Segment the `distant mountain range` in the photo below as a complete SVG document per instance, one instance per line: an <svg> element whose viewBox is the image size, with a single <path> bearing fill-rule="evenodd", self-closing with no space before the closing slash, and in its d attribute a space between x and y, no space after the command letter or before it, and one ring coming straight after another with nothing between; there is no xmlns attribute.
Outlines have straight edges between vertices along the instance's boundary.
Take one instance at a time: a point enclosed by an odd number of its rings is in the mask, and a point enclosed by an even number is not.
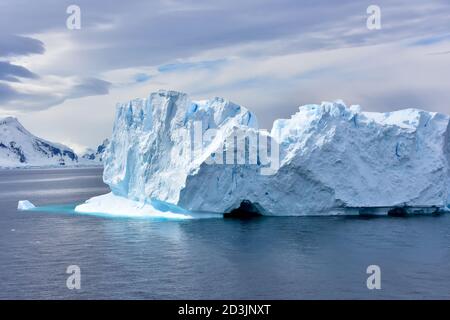
<svg viewBox="0 0 450 320"><path fill-rule="evenodd" d="M70 148L62 144L51 142L35 136L23 127L16 117L7 116L9 117L0 117L0 168L31 167L90 166L101 165L101 159L104 151L109 141L106 140L98 147L96 152L84 154L81 158Z"/></svg>
<svg viewBox="0 0 450 320"><path fill-rule="evenodd" d="M102 142L102 144L98 146L96 150L94 150L90 148L86 150L82 157L83 159L91 161L102 162L102 158L105 150L109 143L109 141L110 140L106 139Z"/></svg>

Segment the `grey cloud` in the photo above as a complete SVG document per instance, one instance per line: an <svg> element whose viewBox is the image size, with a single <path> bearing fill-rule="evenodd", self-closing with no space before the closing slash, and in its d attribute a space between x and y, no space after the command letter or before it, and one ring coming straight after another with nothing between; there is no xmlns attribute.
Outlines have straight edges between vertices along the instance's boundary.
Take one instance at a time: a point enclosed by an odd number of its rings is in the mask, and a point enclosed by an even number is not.
<svg viewBox="0 0 450 320"><path fill-rule="evenodd" d="M450 93L446 92L440 88L430 90L414 88L410 90L386 90L386 92L376 94L368 96L364 94L361 98L365 101L364 109L366 110L386 112L408 108L416 108L431 111L435 111L447 114L450 114L450 106L446 104L450 97Z"/></svg>
<svg viewBox="0 0 450 320"><path fill-rule="evenodd" d="M343 0L338 2L327 0L241 0L238 5L229 0L208 1L203 0L171 1L96 1L80 0L76 3L81 7L82 29L69 35L78 44L74 54L80 58L76 68L72 67L72 72L90 70L104 71L121 68L165 64L181 58L186 58L207 50L228 46L275 40L286 40L283 45L263 50L248 52L252 56L256 56L373 44L448 33L448 14L450 3L434 0L425 2L418 0L378 0L377 4L382 8L382 30L370 31L366 29L366 8L373 2L368 0L357 1ZM17 18L21 23L12 25L0 20L0 30L13 33L45 32L51 30L71 32L65 28L66 10L71 1L57 1L45 0L29 4L22 0L18 0L27 10L21 9L13 0L2 8L5 15ZM111 29L95 28L101 24L111 24Z"/></svg>
<svg viewBox="0 0 450 320"><path fill-rule="evenodd" d="M72 99L89 96L98 95L103 95L108 94L112 83L100 79L94 78L86 78L81 80L78 84L71 88L68 98Z"/></svg>
<svg viewBox="0 0 450 320"><path fill-rule="evenodd" d="M97 78L83 78L78 80L75 84L59 91L55 90L51 93L26 93L20 92L8 85L0 83L0 109L11 111L40 111L45 110L60 104L69 99L75 99L89 96L102 95L108 94L110 89L111 83Z"/></svg>
<svg viewBox="0 0 450 320"><path fill-rule="evenodd" d="M0 83L0 103L3 103L15 98L18 96L17 92L7 84Z"/></svg>
<svg viewBox="0 0 450 320"><path fill-rule="evenodd" d="M92 31L78 34L80 42L95 43L100 42L104 44L88 51L80 50L80 54L86 57L85 61L96 61L96 65L85 66L91 68L103 69L165 64L176 59L189 57L204 51L222 47L277 40L285 43L278 47L249 52L249 56L255 57L267 55L366 45L401 40L449 31L445 28L448 17L442 13L442 6L450 11L450 5L441 4L427 9L416 6L410 1L378 1L382 9L383 29L375 32L366 29L366 8L372 1L339 1L339 5L330 1L304 1L292 0L272 1L258 0L256 1L240 1L238 11L234 2L226 1L206 2L199 2L197 10L193 10L160 12L154 2L139 2L130 9L119 13L112 12L113 17L117 13L116 28L107 33Z"/></svg>
<svg viewBox="0 0 450 320"><path fill-rule="evenodd" d="M43 42L39 40L32 38L23 36L19 36L10 34L0 34L0 57L17 56L33 54L43 54L45 50ZM3 33L9 29L3 29ZM10 30L13 32L15 30Z"/></svg>
<svg viewBox="0 0 450 320"><path fill-rule="evenodd" d="M12 64L8 62L6 62L0 61L0 80L3 80L13 82L17 82L21 81L17 78L25 78L34 79L38 77L38 76L30 71L24 67Z"/></svg>

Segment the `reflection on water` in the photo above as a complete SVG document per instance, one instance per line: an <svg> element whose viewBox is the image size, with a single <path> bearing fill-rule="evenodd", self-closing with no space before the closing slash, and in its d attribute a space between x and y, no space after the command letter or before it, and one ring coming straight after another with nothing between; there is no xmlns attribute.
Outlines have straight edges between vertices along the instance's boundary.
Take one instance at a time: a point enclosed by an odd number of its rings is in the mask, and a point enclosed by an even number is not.
<svg viewBox="0 0 450 320"><path fill-rule="evenodd" d="M260 218L252 220L215 219L173 220L141 219L124 218L116 219L73 214L73 205L58 206L62 203L79 203L90 197L110 191L101 183L101 171L97 169L75 169L71 170L26 170L0 171L0 180L13 182L0 184L0 298L130 298L147 299L190 298L225 299L252 298L256 299L341 298L450 298L450 227L450 215L402 218L332 217L298 217ZM366 288L366 267L372 264L380 265L382 273L382 290L371 291ZM82 290L69 291L65 286L67 265L80 265L82 278ZM33 212L16 212L17 200L28 199L37 205L44 206ZM21 179L41 181L38 183L16 183ZM54 194L48 190L60 190Z"/></svg>

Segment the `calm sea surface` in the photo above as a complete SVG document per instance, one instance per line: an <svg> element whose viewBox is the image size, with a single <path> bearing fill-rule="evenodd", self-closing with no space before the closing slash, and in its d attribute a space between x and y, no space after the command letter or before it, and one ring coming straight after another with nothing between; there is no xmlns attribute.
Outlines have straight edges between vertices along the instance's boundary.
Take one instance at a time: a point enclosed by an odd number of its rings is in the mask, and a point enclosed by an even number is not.
<svg viewBox="0 0 450 320"><path fill-rule="evenodd" d="M246 221L217 218L192 220L166 220L98 217L72 214L70 209L92 196L110 192L102 182L100 169L49 169L45 170L0 170L0 298L49 299L278 299L354 298L363 299L411 298L415 299L450 298L450 215L399 218L387 217L370 218L354 217L292 217L260 218ZM78 265L81 271L81 290L69 290L66 286L66 270L69 265ZM368 290L366 284L368 265L378 265L381 269L381 290ZM45 212L17 212L17 201L26 199L49 210Z"/></svg>

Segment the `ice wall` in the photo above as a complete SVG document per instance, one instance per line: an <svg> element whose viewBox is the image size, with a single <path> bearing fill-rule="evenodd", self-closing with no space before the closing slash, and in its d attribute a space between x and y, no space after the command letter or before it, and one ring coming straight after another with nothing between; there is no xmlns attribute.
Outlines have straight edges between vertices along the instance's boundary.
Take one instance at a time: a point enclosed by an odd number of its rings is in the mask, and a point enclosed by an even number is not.
<svg viewBox="0 0 450 320"><path fill-rule="evenodd" d="M152 199L168 202L192 211L227 212L238 207L245 200L250 201L261 213L269 215L303 215L336 212L345 208L406 206L411 207L445 207L450 193L449 162L449 116L415 109L409 109L387 113L362 112L358 106L346 107L342 101L303 106L289 119L276 120L268 138L276 141L279 148L279 164L272 175L261 175L262 163L253 164L221 163L210 164L210 155L222 154L224 140L233 136L237 129L243 135L263 137L267 134L257 129L256 117L245 108L220 98L194 102L186 94L170 91L160 91L151 95L146 99L138 99L118 106L112 138L104 159L104 180L116 195L140 202L148 202ZM216 129L216 136L202 142L202 151L192 153L193 127L200 122L202 126L201 133L211 128ZM254 152L254 146L246 145L246 152Z"/></svg>

